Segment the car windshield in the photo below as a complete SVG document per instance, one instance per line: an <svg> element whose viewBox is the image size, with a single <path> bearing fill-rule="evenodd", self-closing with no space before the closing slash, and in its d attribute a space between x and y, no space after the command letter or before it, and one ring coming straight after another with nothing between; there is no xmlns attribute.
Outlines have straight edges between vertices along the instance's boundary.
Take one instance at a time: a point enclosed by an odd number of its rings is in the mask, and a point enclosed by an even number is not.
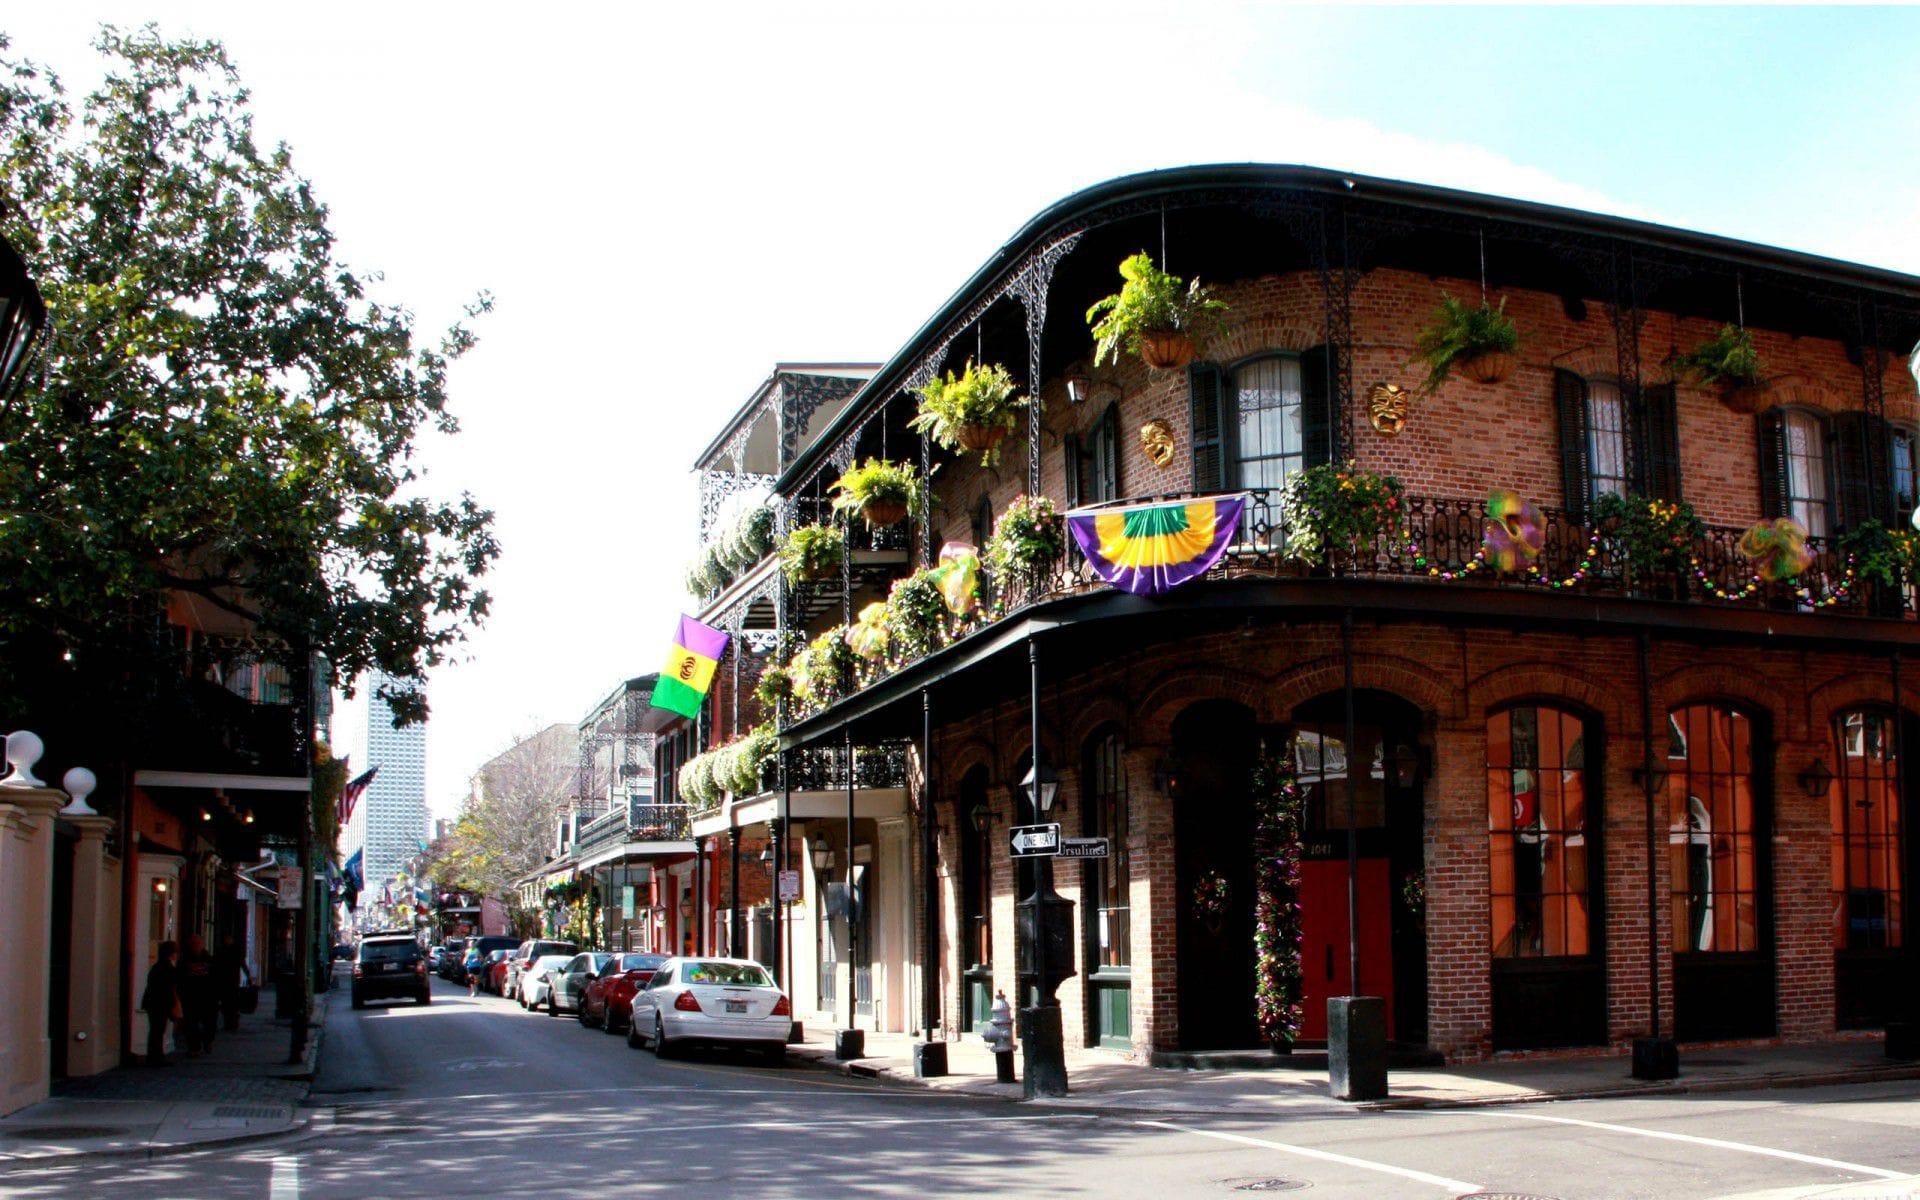
<svg viewBox="0 0 1920 1200"><path fill-rule="evenodd" d="M541 970L564 967L570 960L570 956L560 955L543 955L535 961L535 968Z"/></svg>
<svg viewBox="0 0 1920 1200"><path fill-rule="evenodd" d="M622 957L618 967L620 971L643 970L650 971L658 968L665 960L665 956L652 954L627 954Z"/></svg>
<svg viewBox="0 0 1920 1200"><path fill-rule="evenodd" d="M771 987L772 983L764 969L758 965L724 962L696 961L684 965L681 977L684 983L732 986Z"/></svg>
<svg viewBox="0 0 1920 1200"><path fill-rule="evenodd" d="M402 961L412 959L418 956L418 947L412 941L393 941L389 942L363 942L360 948L360 957L361 961Z"/></svg>
<svg viewBox="0 0 1920 1200"><path fill-rule="evenodd" d="M540 942L532 948L530 956L536 958L548 956L563 956L570 957L577 952L577 947L570 942Z"/></svg>

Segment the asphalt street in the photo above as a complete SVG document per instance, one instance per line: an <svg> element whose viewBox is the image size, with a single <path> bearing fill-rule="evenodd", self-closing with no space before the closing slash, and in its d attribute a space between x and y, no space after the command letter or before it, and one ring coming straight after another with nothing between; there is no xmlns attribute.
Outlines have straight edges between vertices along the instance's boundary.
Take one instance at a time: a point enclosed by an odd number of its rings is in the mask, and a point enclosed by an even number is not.
<svg viewBox="0 0 1920 1200"><path fill-rule="evenodd" d="M1920 1083L1560 1103L1446 1112L1355 1112L1329 1103L1300 1106L1282 1118L1054 1108L943 1096L716 1053L663 1061L612 1036L437 981L433 1006L333 1007L312 1102L321 1109L314 1132L295 1140L160 1159L75 1162L0 1175L0 1196L358 1200L387 1197L658 1196L739 1197L1094 1197L1149 1200L1287 1190L1333 1198L1438 1198L1481 1192L1565 1198L1785 1196L1836 1184L1884 1184L1888 1197L1910 1194L1896 1179L1920 1173Z"/></svg>

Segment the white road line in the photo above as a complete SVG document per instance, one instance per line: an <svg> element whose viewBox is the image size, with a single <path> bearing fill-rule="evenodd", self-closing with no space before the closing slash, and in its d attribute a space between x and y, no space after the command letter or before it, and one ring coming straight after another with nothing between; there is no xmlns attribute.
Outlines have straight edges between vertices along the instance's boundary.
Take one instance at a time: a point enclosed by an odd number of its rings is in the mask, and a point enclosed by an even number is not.
<svg viewBox="0 0 1920 1200"><path fill-rule="evenodd" d="M645 1084L619 1087L588 1089L570 1088L478 1093L443 1096L400 1097L358 1102L348 1093L322 1093L323 1098L357 1112L403 1105L441 1105L446 1103L488 1100L514 1102L525 1098L558 1095L571 1097L656 1092L686 1093L700 1095L758 1095L792 1097L791 1089L702 1088L692 1093L683 1085ZM862 1095L918 1095L897 1088L852 1086L819 1085L833 1090ZM928 1096L944 1096L950 1093L930 1092Z"/></svg>
<svg viewBox="0 0 1920 1200"><path fill-rule="evenodd" d="M300 1193L298 1160L290 1156L277 1156L272 1160L268 1200L299 1200Z"/></svg>
<svg viewBox="0 0 1920 1200"><path fill-rule="evenodd" d="M1434 1175L1419 1171L1358 1158L1334 1152L1231 1133L1187 1126L1161 1121L1137 1121L1137 1125L1158 1128L1250 1146L1275 1150L1307 1158L1331 1162L1429 1184L1445 1189L1455 1195L1482 1191L1481 1185Z"/></svg>
<svg viewBox="0 0 1920 1200"><path fill-rule="evenodd" d="M740 1129L789 1131L813 1129L848 1129L851 1123L846 1119L813 1121L777 1121L743 1122L736 1121L668 1126L647 1125L643 1131L648 1138L663 1134L699 1132ZM975 1123L1000 1123L1096 1120L1090 1113L1005 1117L906 1118L857 1119L857 1125L862 1129L885 1126ZM499 1134L494 1136L510 1136L516 1140L545 1140L586 1137L601 1138L605 1136L604 1130L561 1130L563 1131ZM445 1145L447 1140L443 1138L397 1140L381 1143L385 1147Z"/></svg>
<svg viewBox="0 0 1920 1200"><path fill-rule="evenodd" d="M1894 1171L1823 1157L1722 1139L1581 1119L1533 1114L1468 1109L1450 1111L1446 1115L1461 1115L1552 1123L1615 1132L1777 1158L1810 1165L1832 1168L1884 1179L1907 1179L1911 1172Z"/></svg>

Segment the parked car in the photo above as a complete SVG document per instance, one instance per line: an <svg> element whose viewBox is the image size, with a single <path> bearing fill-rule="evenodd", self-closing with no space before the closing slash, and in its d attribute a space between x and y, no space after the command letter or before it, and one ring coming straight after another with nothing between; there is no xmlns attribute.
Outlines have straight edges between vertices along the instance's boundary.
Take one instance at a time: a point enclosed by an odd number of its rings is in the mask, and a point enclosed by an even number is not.
<svg viewBox="0 0 1920 1200"><path fill-rule="evenodd" d="M440 973L444 954L444 947L436 944L430 947L427 953L427 960L430 972L436 975Z"/></svg>
<svg viewBox="0 0 1920 1200"><path fill-rule="evenodd" d="M521 976L528 966L540 956L548 954L562 954L570 957L579 951L577 945L570 942L536 938L524 941L508 959L507 975L503 995L516 998L520 996Z"/></svg>
<svg viewBox="0 0 1920 1200"><path fill-rule="evenodd" d="M330 961L341 962L352 962L354 957L354 947L349 943L341 942L332 946L330 954Z"/></svg>
<svg viewBox="0 0 1920 1200"><path fill-rule="evenodd" d="M584 952L573 956L562 969L552 972L551 983L547 993L547 1010L550 1016L557 1016L563 1011L578 1011L587 987L614 956L606 952Z"/></svg>
<svg viewBox="0 0 1920 1200"><path fill-rule="evenodd" d="M775 1062L782 1060L792 1025L791 1002L759 963L747 959L675 957L660 963L647 987L635 993L627 1038L633 1048L650 1043L657 1056L666 1057L682 1046L698 1043L753 1047Z"/></svg>
<svg viewBox="0 0 1920 1200"><path fill-rule="evenodd" d="M411 998L418 1004L431 1004L431 989L426 958L418 944L411 936L366 937L360 944L352 966L351 1003L353 1008L361 1009L369 999Z"/></svg>
<svg viewBox="0 0 1920 1200"><path fill-rule="evenodd" d="M441 954L435 971L442 977L454 982L463 982L458 973L461 969L465 951L466 939L459 937L446 938L440 947Z"/></svg>
<svg viewBox="0 0 1920 1200"><path fill-rule="evenodd" d="M620 1033L630 1023L632 998L637 991L647 985L658 966L666 961L666 955L632 952L613 955L599 974L588 986L579 1008L581 1023L595 1026L609 1033Z"/></svg>
<svg viewBox="0 0 1920 1200"><path fill-rule="evenodd" d="M483 964L495 950L510 952L517 944L516 940L509 936L484 935L467 939L467 944L455 966L452 978L454 982L463 984L467 983L464 959L472 950L477 949L482 957Z"/></svg>
<svg viewBox="0 0 1920 1200"><path fill-rule="evenodd" d="M498 984L504 973L504 961L511 951L503 949L496 949L488 952L481 972L478 985L481 990L498 994Z"/></svg>
<svg viewBox="0 0 1920 1200"><path fill-rule="evenodd" d="M522 972L519 988L518 999L523 1008L534 1009L545 1003L551 986L551 972L563 970L575 955L570 954L548 954L537 957Z"/></svg>

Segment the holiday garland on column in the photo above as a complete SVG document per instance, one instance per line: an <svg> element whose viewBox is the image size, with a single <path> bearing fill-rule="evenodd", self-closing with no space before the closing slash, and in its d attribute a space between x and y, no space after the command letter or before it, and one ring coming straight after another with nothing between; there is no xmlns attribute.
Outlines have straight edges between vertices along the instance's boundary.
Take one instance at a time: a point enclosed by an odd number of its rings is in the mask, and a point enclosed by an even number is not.
<svg viewBox="0 0 1920 1200"><path fill-rule="evenodd" d="M1292 743L1289 739L1277 757L1263 744L1251 778L1255 815L1255 930L1257 1019L1264 1036L1276 1050L1290 1047L1301 1033L1303 974L1301 958L1302 934L1300 897L1301 795L1293 769Z"/></svg>

